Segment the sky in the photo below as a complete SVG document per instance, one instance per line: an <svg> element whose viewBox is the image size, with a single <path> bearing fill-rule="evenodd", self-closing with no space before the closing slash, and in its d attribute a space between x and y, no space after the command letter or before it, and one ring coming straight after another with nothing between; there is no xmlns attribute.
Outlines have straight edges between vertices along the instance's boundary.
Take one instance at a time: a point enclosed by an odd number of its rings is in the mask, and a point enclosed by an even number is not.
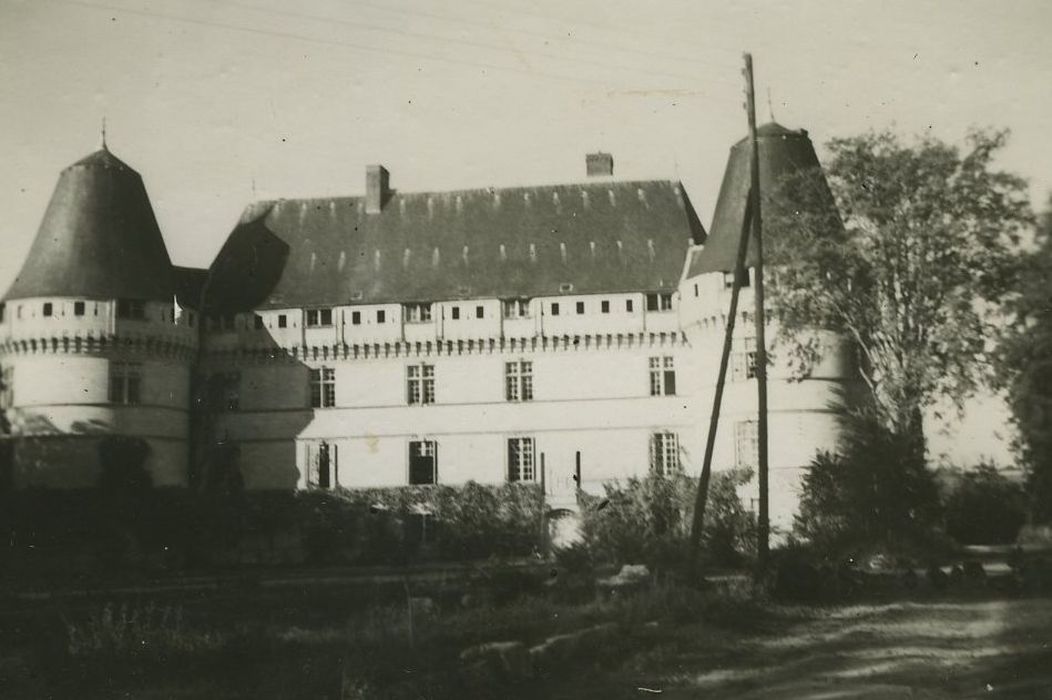
<svg viewBox="0 0 1052 700"><path fill-rule="evenodd" d="M60 170L98 147L104 117L110 149L142 174L174 263L207 267L244 207L253 199L361 194L366 164L386 164L394 188L411 191L572 182L584 179L584 153L602 149L614 154L617 178L679 178L707 226L731 144L744 135L742 52L754 54L759 118L809 130L818 147L830 138L886 128L961 142L970 127L1010 128L1013 135L998 164L1029 179L1034 206L1043 206L1052 188L1052 141L1049 137L1052 4L1042 0L929 2L775 1L501 0L192 0L0 0L0 289L10 285L31 243Z"/></svg>

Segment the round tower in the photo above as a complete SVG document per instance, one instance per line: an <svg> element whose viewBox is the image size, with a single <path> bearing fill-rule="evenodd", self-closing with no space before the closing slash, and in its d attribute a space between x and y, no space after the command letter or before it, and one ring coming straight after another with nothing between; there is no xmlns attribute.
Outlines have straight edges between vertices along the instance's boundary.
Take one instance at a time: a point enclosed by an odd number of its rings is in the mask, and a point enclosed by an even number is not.
<svg viewBox="0 0 1052 700"><path fill-rule="evenodd" d="M175 296L187 286L171 263L140 175L104 147L62 171L22 270L0 302L0 371L4 380L0 394L0 431L5 432L7 477L15 488L33 486L68 488L95 486L100 475L102 454L112 454L114 443L134 444L156 485L180 485L186 483L190 367L196 351L195 314L181 307Z"/></svg>
<svg viewBox="0 0 1052 700"><path fill-rule="evenodd" d="M793 369L790 348L779 340L777 323L768 315L767 347L771 364L768 369L770 512L772 523L784 530L790 527L797 506L800 478L817 451L836 449L841 432L839 417L856 390L858 376L850 343L832 333L815 328L814 337L821 349L820 356L804 379ZM709 388L701 393L697 408L700 426L707 426L727 322L737 251L743 230L750 187L750 146L747 138L732 146L707 241L692 250L681 288L683 322L697 350L701 385ZM751 285L742 287L713 463L715 468L757 467L757 391L754 369L755 347L753 295ZM771 193L786 176L821 167L807 132L769 123L757 128L761 193ZM805 206L818 206L837 220L834 199L825 186L824 194ZM770 208L792 206L796 212L803 203L763 199L764 218L780 215ZM756 245L750 240L747 262L751 281ZM743 496L756 498L755 478ZM769 252L773 247L768 240L764 246Z"/></svg>

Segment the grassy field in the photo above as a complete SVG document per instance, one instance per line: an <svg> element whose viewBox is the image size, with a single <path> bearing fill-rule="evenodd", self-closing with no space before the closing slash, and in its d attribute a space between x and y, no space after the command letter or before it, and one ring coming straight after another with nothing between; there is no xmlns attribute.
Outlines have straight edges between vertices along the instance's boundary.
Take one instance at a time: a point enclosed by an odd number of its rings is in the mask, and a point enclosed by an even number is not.
<svg viewBox="0 0 1052 700"><path fill-rule="evenodd" d="M659 693L664 697L823 698L928 697L1052 697L1052 600L1033 597L994 599L984 594L821 607L788 606L754 602L744 593L709 593L663 585L614 599L572 603L531 588L513 599L432 595L410 607L404 588L306 584L282 589L247 586L183 594L177 592L12 606L0 611L0 698L462 698L637 698ZM517 640L534 645L549 636L604 622L616 622L619 632L530 680L466 687L458 657L463 648L484 642Z"/></svg>

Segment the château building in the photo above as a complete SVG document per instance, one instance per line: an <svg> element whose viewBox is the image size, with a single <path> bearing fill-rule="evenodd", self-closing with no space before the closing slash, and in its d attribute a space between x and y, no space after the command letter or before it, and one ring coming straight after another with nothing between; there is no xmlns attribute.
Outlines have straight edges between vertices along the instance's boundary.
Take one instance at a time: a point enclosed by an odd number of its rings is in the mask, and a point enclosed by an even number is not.
<svg viewBox="0 0 1052 700"><path fill-rule="evenodd" d="M98 441L111 433L142 438L150 449L145 463L157 485L185 486L217 446L227 446L248 489L360 487L542 480L553 507L573 507L577 486L597 491L604 482L636 475L700 470L729 302L731 274L748 192L748 145L733 147L709 236L679 181L615 181L610 154L589 154L582 183L549 186L406 193L394 189L383 166L367 167L364 196L258 201L248 206L207 271L171 265L140 175L104 148L63 171L27 259L0 306L0 339L7 476L15 487L90 487L99 477ZM835 446L838 388L851 380L850 353L829 336L825 358L806 381L794 381L777 359L769 371L772 516L784 524L792 511L800 472L818 449ZM757 449L751 301L745 288L714 462L716 468L755 467ZM760 128L761 183L771 183L787 170L819 165L807 133L771 124Z"/></svg>

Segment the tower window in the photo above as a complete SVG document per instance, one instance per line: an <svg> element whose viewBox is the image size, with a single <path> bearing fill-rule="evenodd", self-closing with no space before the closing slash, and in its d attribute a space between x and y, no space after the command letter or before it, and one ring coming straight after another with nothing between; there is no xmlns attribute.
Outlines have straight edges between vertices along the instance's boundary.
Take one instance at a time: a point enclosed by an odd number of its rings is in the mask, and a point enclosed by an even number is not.
<svg viewBox="0 0 1052 700"><path fill-rule="evenodd" d="M759 450L758 425L756 421L740 421L735 424L735 466L741 468L756 468L759 463Z"/></svg>
<svg viewBox="0 0 1052 700"><path fill-rule="evenodd" d="M606 314L610 313L610 304L609 300L603 300L601 303L601 313Z"/></svg>
<svg viewBox="0 0 1052 700"><path fill-rule="evenodd" d="M634 304L632 299L626 299L625 305L625 309L627 313L632 313L634 309Z"/></svg>
<svg viewBox="0 0 1052 700"><path fill-rule="evenodd" d="M115 361L110 364L109 389L109 401L116 404L137 405L141 404L141 384L142 380L141 363Z"/></svg>
<svg viewBox="0 0 1052 700"><path fill-rule="evenodd" d="M676 376L674 366L673 356L649 357L650 396L675 395L676 391Z"/></svg>
<svg viewBox="0 0 1052 700"><path fill-rule="evenodd" d="M53 314L53 304L50 302L45 302L43 305L43 317L51 317Z"/></svg>
<svg viewBox="0 0 1052 700"><path fill-rule="evenodd" d="M480 319L484 318L484 307L480 305L481 306L476 306L476 319Z"/></svg>
<svg viewBox="0 0 1052 700"><path fill-rule="evenodd" d="M310 399L312 408L327 408L335 406L335 373L333 368L324 367L310 370Z"/></svg>
<svg viewBox="0 0 1052 700"><path fill-rule="evenodd" d="M534 439L529 437L518 437L508 439L508 480L512 482L527 481L536 481L535 456L535 446Z"/></svg>
<svg viewBox="0 0 1052 700"><path fill-rule="evenodd" d="M123 319L129 319L140 320L145 319L145 303L143 300L131 299L119 299L117 302L117 317Z"/></svg>
<svg viewBox="0 0 1052 700"><path fill-rule="evenodd" d="M407 369L407 404L414 405L433 404L435 400L435 366L427 364L409 365Z"/></svg>
<svg viewBox="0 0 1052 700"><path fill-rule="evenodd" d="M280 314L278 317L278 328L287 328L287 316L284 314Z"/></svg>
<svg viewBox="0 0 1052 700"><path fill-rule="evenodd" d="M680 467L678 435L672 432L665 431L652 434L650 442L650 460L652 473L659 476L668 476L678 471Z"/></svg>
<svg viewBox="0 0 1052 700"><path fill-rule="evenodd" d="M260 330L264 329L265 325L264 320L262 316L258 314L254 314L254 327L256 330Z"/></svg>
<svg viewBox="0 0 1052 700"><path fill-rule="evenodd" d="M14 366L5 366L0 371L0 409L7 409L13 407L14 403Z"/></svg>
<svg viewBox="0 0 1052 700"><path fill-rule="evenodd" d="M460 320L460 306L453 306L451 310L451 318L454 320Z"/></svg>
<svg viewBox="0 0 1052 700"><path fill-rule="evenodd" d="M80 317L85 315L85 308L86 306L84 301L74 301L74 316Z"/></svg>
<svg viewBox="0 0 1052 700"><path fill-rule="evenodd" d="M352 311L351 315L351 319L352 325L361 325L361 311Z"/></svg>
<svg viewBox="0 0 1052 700"><path fill-rule="evenodd" d="M376 311L376 321L379 325L385 323L386 319L386 314L385 310L381 309Z"/></svg>
<svg viewBox="0 0 1052 700"><path fill-rule="evenodd" d="M531 401L533 397L533 383L532 362L527 361L505 362L505 371L506 401Z"/></svg>
<svg viewBox="0 0 1052 700"><path fill-rule="evenodd" d="M735 351L732 358L732 381L741 381L756 378L756 342L755 338L745 338L740 346Z"/></svg>
<svg viewBox="0 0 1052 700"><path fill-rule="evenodd" d="M585 313L585 303L582 301L578 301L576 304L576 313L580 315Z"/></svg>
<svg viewBox="0 0 1052 700"><path fill-rule="evenodd" d="M560 312L560 304L554 301L551 305L551 316L558 316Z"/></svg>

